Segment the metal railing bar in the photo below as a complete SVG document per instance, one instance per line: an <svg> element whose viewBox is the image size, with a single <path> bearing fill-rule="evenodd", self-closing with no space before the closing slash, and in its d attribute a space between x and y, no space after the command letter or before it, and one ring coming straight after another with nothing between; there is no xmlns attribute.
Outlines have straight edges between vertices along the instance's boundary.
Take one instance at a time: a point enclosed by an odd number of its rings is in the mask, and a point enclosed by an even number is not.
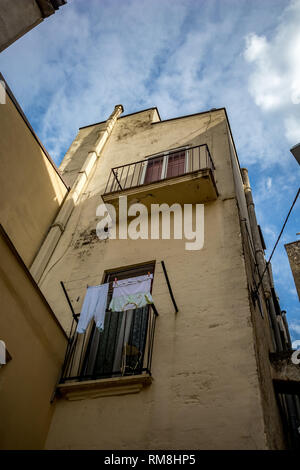
<svg viewBox="0 0 300 470"><path fill-rule="evenodd" d="M78 381L109 377L140 374L144 371L150 372L152 360L155 328L156 320L158 313L154 303L147 307L140 310L134 309L132 313L131 325L128 324L129 320L129 311L123 312L115 312L118 318L113 317L114 312L110 312L110 317L105 328L107 332L105 344L100 347L100 342L105 338L96 338L95 348L90 347L87 343L93 340L93 332L95 332L95 328L89 333L85 332L84 335L79 335L76 331L73 333L76 323L73 319L70 335L61 372L60 384L69 381ZM116 357L119 341L122 343L122 354L123 360L121 369L114 370L113 363ZM93 370L87 366L92 358L100 352L101 356L100 362L96 360ZM133 348L133 351L124 350L125 346L126 335L128 335L127 344ZM136 352L135 348L139 349L137 357L132 357ZM126 362L126 351L129 357ZM120 320L122 328L120 329Z"/></svg>
<svg viewBox="0 0 300 470"><path fill-rule="evenodd" d="M130 166L129 164L128 167L128 168L126 177L124 185L125 190L126 189L126 185L129 172Z"/></svg>
<svg viewBox="0 0 300 470"><path fill-rule="evenodd" d="M118 179L116 173L115 175L115 170L117 170L117 168L113 168L112 171L114 175L115 179L119 186L121 190L123 189Z"/></svg>
<svg viewBox="0 0 300 470"><path fill-rule="evenodd" d="M149 368L151 371L152 359L153 346L154 340L154 335L156 319L156 316L154 316L153 319L152 329L150 341L151 348L150 349L150 353Z"/></svg>
<svg viewBox="0 0 300 470"><path fill-rule="evenodd" d="M78 319L76 314L75 313L69 297L68 295L65 287L63 281L60 281L60 283L61 285L66 298L72 313L72 315L76 322L78 323Z"/></svg>
<svg viewBox="0 0 300 470"><path fill-rule="evenodd" d="M169 156L171 156L180 152L181 151L176 151L170 152L166 151L162 151L160 154L152 157L148 157L145 159L140 160L135 162L133 162L115 167L113 168L114 170L119 169L126 166L135 164L151 160L158 158L162 158L165 153L168 153ZM202 145L198 145L191 147L185 150L191 150L200 147L207 147L207 144L200 144Z"/></svg>
<svg viewBox="0 0 300 470"><path fill-rule="evenodd" d="M86 336L86 332L85 330L82 342L82 346L81 349L79 362L78 366L78 370L77 372L79 376L81 376L82 360L84 347L85 345Z"/></svg>
<svg viewBox="0 0 300 470"><path fill-rule="evenodd" d="M179 312L178 311L178 309L173 293L172 288L170 284L170 283L166 269L164 261L161 261L162 266L166 280L170 296L173 303L175 309L175 313Z"/></svg>
<svg viewBox="0 0 300 470"><path fill-rule="evenodd" d="M136 167L136 163L138 162L134 163L134 167L132 175L131 182L129 188L133 187L132 186L132 184L135 172ZM130 164L131 167L133 164Z"/></svg>
<svg viewBox="0 0 300 470"><path fill-rule="evenodd" d="M122 191L129 189L139 188L145 186L154 184L159 183L162 181L167 181L178 178L177 174L176 176L173 176L161 179L156 180L148 183L144 183L139 185L132 186L128 186L128 187L123 189ZM206 168L202 168L200 169L194 170L190 172L186 173L181 173L183 174L178 176L183 176L190 175L194 173L195 174L199 172L205 171L207 170ZM118 188L116 191L112 191L105 194L112 194L112 193L120 191Z"/></svg>
<svg viewBox="0 0 300 470"><path fill-rule="evenodd" d="M106 342L105 343L104 358L106 358L107 350L108 342L109 338L109 334L107 334ZM112 317L112 312L110 312L109 321L108 330L109 332L110 328ZM103 364L102 366L102 371L103 369Z"/></svg>
<svg viewBox="0 0 300 470"><path fill-rule="evenodd" d="M149 360L150 354L151 338L150 331L151 333L152 321L152 317L153 316L149 315L148 327L147 330L148 344L147 361L147 367L149 370Z"/></svg>
<svg viewBox="0 0 300 470"><path fill-rule="evenodd" d="M78 333L76 333L75 339L73 343L73 354L72 354L69 368L70 374L73 368L74 359L75 355L76 348L78 337Z"/></svg>
<svg viewBox="0 0 300 470"><path fill-rule="evenodd" d="M188 150L191 156L191 171L180 173L178 164L176 176L169 177L165 176L161 179L147 183L140 183L140 178L144 163L150 160L157 160L162 158L162 154L142 160L112 168L105 190L104 194L107 194L131 188L135 188L160 181L178 177L184 174L189 174L198 171L207 169L214 170L215 167L207 144L201 144L201 145L190 147ZM194 159L196 156L195 152L197 148L198 154L198 170L194 170ZM201 152L202 146L205 150L205 166L201 164ZM120 180L122 180L124 170L127 166L127 172L124 185L122 186ZM113 176L113 180L109 191L106 190L109 188L109 184L112 174ZM168 156L176 155L179 151L169 152ZM133 169L130 184L129 181L131 168ZM118 172L121 169L121 174L119 179ZM138 172L138 176L137 173L137 165L139 165ZM137 182L135 180L137 175ZM187 152L186 148L185 152Z"/></svg>
<svg viewBox="0 0 300 470"><path fill-rule="evenodd" d="M123 167L121 171L120 180L120 182L122 182L122 178L124 169L126 167Z"/></svg>
<svg viewBox="0 0 300 470"><path fill-rule="evenodd" d="M140 166L139 170L137 182L137 183L140 187L140 176L142 167L142 163L140 163L139 168Z"/></svg>

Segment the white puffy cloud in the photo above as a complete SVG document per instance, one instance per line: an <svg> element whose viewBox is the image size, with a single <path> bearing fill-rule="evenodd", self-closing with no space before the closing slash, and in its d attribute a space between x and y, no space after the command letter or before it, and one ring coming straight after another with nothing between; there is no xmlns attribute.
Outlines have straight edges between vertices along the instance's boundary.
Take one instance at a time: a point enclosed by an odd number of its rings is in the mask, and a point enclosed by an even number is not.
<svg viewBox="0 0 300 470"><path fill-rule="evenodd" d="M266 186L268 190L270 190L272 186L272 178L270 177L268 177L266 182Z"/></svg>
<svg viewBox="0 0 300 470"><path fill-rule="evenodd" d="M300 349L300 340L296 340L292 342L292 348L295 349Z"/></svg>
<svg viewBox="0 0 300 470"><path fill-rule="evenodd" d="M285 130L285 136L289 142L298 142L300 138L300 64L299 56L300 46L300 0L292 0L279 18L277 28L270 34L268 38L264 35L258 35L252 32L246 36L246 47L244 52L244 56L247 62L252 64L252 71L249 78L249 91L256 103L263 111L270 112L278 112L278 119L282 119Z"/></svg>
<svg viewBox="0 0 300 470"><path fill-rule="evenodd" d="M300 116L297 116L289 115L284 119L285 129L286 129L285 133L286 137L289 141L290 142L295 144L300 142Z"/></svg>
<svg viewBox="0 0 300 470"><path fill-rule="evenodd" d="M293 330L298 334L300 335L300 322L296 323L298 322L293 321L292 323L291 321L290 328Z"/></svg>

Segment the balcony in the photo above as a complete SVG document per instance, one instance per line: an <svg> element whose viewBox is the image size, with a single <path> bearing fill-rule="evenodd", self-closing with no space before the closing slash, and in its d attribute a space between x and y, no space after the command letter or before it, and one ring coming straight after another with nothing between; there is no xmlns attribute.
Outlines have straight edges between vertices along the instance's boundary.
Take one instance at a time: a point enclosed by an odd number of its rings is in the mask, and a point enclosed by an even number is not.
<svg viewBox="0 0 300 470"><path fill-rule="evenodd" d="M128 205L137 202L141 202L147 206L156 203L166 203L170 205L177 202L183 204L205 203L217 199L218 193L214 178L215 167L207 145L196 146L167 152L132 163L112 168L102 199L106 203L110 203L118 210L118 196L127 196Z"/></svg>
<svg viewBox="0 0 300 470"><path fill-rule="evenodd" d="M60 395L71 400L81 399L87 397L94 397L135 393L151 383L151 365L156 318L158 314L154 304L145 307L124 312L118 312L106 311L104 329L101 333L96 329L94 323L84 335L76 332L78 314L74 314L61 378L57 390Z"/></svg>

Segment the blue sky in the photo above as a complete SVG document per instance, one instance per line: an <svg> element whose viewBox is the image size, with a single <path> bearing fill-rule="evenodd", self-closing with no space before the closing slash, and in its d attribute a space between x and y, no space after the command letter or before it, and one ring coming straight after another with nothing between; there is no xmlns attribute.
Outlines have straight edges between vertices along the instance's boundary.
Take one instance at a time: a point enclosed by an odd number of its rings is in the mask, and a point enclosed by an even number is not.
<svg viewBox="0 0 300 470"><path fill-rule="evenodd" d="M0 68L36 132L58 165L75 136L79 127L107 119L116 104L122 103L126 114L149 107L158 106L162 120L214 108L226 106L241 165L248 168L255 201L258 221L262 228L269 256L299 185L300 169L288 149L300 141L300 0L88 0L68 0L68 4L0 54ZM282 309L286 308L293 341L300 340L300 318L299 303L284 245L297 239L296 233L300 231L299 199L273 257L273 274Z"/></svg>

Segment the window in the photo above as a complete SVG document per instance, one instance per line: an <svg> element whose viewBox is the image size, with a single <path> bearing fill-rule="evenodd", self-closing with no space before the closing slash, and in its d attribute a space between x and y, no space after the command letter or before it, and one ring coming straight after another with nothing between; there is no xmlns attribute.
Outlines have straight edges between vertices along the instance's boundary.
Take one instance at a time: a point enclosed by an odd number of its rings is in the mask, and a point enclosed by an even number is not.
<svg viewBox="0 0 300 470"><path fill-rule="evenodd" d="M122 312L112 312L107 309L105 319L104 330L100 332L93 326L88 343L82 370L81 376L85 376L99 378L111 377L123 375L130 375L141 374L144 369L144 359L147 341L147 333L149 324L150 306ZM154 263L149 263L144 265L131 268L126 268L114 271L106 272L104 282L109 282L108 306L112 297L113 289L113 282L116 278L120 280L143 275L150 273L154 274Z"/></svg>
<svg viewBox="0 0 300 470"><path fill-rule="evenodd" d="M162 173L163 167L164 157L155 157L157 158L149 159L147 163L145 176L144 179L143 184L148 184L159 180L162 179Z"/></svg>
<svg viewBox="0 0 300 470"><path fill-rule="evenodd" d="M187 151L179 151L181 152L174 153L168 156L167 171L166 176L167 178L181 175L185 173L185 163Z"/></svg>
<svg viewBox="0 0 300 470"><path fill-rule="evenodd" d="M162 155L156 157L152 157L145 161L146 163L142 172L140 184L147 184L151 183L156 182L163 179L174 177L182 175L188 171L188 148L178 149L178 151L174 151L166 152Z"/></svg>

